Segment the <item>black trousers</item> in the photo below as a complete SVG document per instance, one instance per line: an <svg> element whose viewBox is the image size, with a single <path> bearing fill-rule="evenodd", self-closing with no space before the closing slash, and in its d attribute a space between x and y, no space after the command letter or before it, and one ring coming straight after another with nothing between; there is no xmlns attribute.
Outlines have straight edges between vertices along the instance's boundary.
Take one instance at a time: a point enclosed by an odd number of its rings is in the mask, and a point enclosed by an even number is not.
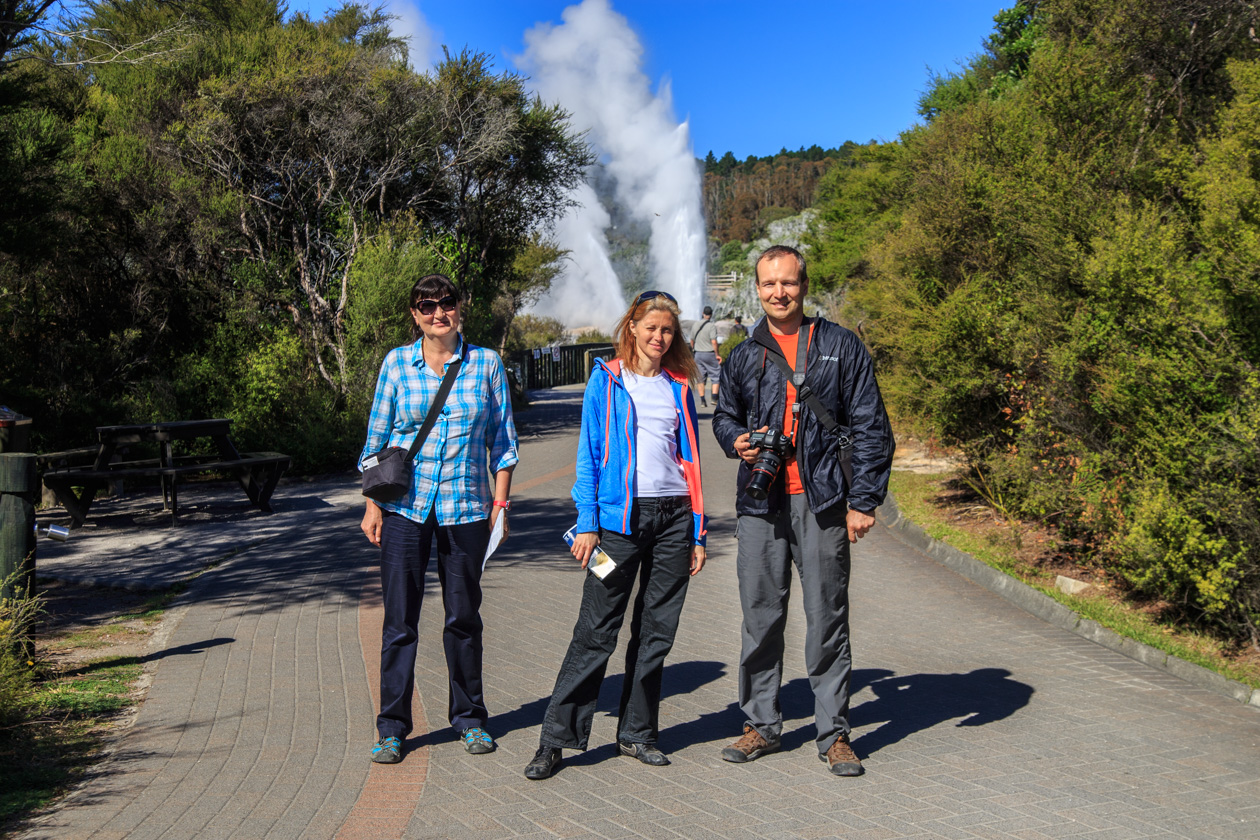
<svg viewBox="0 0 1260 840"><path fill-rule="evenodd" d="M380 682L381 704L377 722L379 737L405 737L413 730L412 701L418 635L417 628L424 591L425 574L435 533L437 538L438 558L437 568L445 612L443 643L449 678L448 719L456 731L485 725L487 717L482 681L483 626L479 612L482 599L480 576L490 531L486 520L461 525L439 526L433 513L423 525L393 512L384 511L381 538L381 577L384 606Z"/></svg>
<svg viewBox="0 0 1260 840"><path fill-rule="evenodd" d="M603 581L590 572L586 574L579 616L544 719L540 740L542 745L586 750L607 662L614 651L636 579L641 582L632 613L631 638L627 648L624 681L619 707L618 741L654 744L658 735L662 677L665 658L671 650L689 582L694 523L688 496L635 499L631 511L631 535L600 529L601 547L618 565Z"/></svg>

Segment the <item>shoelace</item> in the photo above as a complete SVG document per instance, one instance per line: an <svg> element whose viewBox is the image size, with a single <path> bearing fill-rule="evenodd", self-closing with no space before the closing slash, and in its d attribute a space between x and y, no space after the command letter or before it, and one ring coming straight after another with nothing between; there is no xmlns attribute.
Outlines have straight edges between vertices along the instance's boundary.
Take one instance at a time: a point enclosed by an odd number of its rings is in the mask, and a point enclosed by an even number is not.
<svg viewBox="0 0 1260 840"><path fill-rule="evenodd" d="M764 740L756 730L749 729L741 738L737 740L733 746L737 749L743 751L750 751L763 745Z"/></svg>

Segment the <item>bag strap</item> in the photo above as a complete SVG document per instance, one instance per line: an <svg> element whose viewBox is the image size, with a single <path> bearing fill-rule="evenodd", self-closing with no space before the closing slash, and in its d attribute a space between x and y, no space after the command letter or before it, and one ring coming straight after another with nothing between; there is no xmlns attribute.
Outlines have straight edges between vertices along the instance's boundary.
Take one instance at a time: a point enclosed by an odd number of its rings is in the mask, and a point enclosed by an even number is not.
<svg viewBox="0 0 1260 840"><path fill-rule="evenodd" d="M766 356L780 368L796 389L798 401L807 405L826 429L837 437L842 472L849 488L853 487L852 451L854 444L852 438L845 434L831 413L805 382L806 357L808 342L808 337L806 342L797 341L797 362L795 370L791 367L777 346L772 348L764 344Z"/></svg>
<svg viewBox="0 0 1260 840"><path fill-rule="evenodd" d="M438 415L441 411L452 387L455 379L462 364L462 357L452 362L447 368L438 391L431 405L419 432L408 450L407 460L413 460L435 423Z"/></svg>
<svg viewBox="0 0 1260 840"><path fill-rule="evenodd" d="M691 340L690 345L694 353L695 347L695 342L698 336L703 329L706 323L710 323L707 321L702 319L701 323L694 333Z"/></svg>

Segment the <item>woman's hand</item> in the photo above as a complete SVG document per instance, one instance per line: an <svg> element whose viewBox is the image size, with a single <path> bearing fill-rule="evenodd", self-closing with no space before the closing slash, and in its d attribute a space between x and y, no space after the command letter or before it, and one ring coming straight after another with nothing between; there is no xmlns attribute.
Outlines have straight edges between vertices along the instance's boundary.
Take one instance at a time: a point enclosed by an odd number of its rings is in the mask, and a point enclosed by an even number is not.
<svg viewBox="0 0 1260 840"><path fill-rule="evenodd" d="M571 547L571 554L580 561L582 570L586 569L591 556L600 542L598 532L587 532L577 534Z"/></svg>
<svg viewBox="0 0 1260 840"><path fill-rule="evenodd" d="M506 509L496 505L492 505L491 508L488 522L490 531L493 532L499 517L503 517L503 540L507 539L509 535L509 522Z"/></svg>
<svg viewBox="0 0 1260 840"><path fill-rule="evenodd" d="M706 547L699 545L695 545L692 549L690 571L691 576L698 574L704 567L706 560Z"/></svg>
<svg viewBox="0 0 1260 840"><path fill-rule="evenodd" d="M366 503L365 515L361 524L361 529L371 543L376 546L380 546L383 515L381 510L370 498Z"/></svg>

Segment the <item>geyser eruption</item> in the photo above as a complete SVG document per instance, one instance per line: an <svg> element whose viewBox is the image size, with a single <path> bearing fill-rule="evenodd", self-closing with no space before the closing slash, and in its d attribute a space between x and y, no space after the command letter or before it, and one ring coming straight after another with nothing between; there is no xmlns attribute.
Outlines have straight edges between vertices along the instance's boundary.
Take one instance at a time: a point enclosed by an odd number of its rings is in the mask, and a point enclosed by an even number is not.
<svg viewBox="0 0 1260 840"><path fill-rule="evenodd" d="M695 160L687 123L675 120L669 86L664 81L655 95L641 67L643 49L625 17L612 10L609 0L587 0L562 11L562 25L541 24L525 33L526 53L517 60L543 99L558 102L572 114L573 128L589 131L588 137L614 181L616 202L651 230L649 249L653 287L669 291L678 298L685 318L698 318L702 303L706 250L706 238L701 205L701 175ZM608 215L590 188L583 186L574 197L583 205L572 210L557 226L556 237L561 246L572 251L564 272L536 309L560 317L571 325L593 324L606 328L626 305L607 254Z"/></svg>

